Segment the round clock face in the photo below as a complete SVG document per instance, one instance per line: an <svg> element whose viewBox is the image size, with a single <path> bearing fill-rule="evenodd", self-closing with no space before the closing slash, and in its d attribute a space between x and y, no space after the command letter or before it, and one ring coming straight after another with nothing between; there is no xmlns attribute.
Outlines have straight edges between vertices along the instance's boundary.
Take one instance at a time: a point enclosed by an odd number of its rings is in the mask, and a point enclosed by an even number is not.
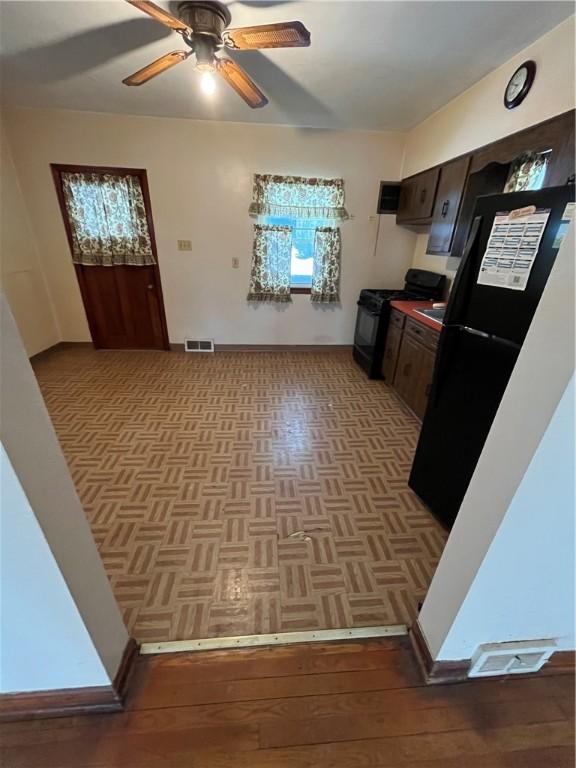
<svg viewBox="0 0 576 768"><path fill-rule="evenodd" d="M532 85L535 76L536 66L533 61L527 61L518 68L509 81L505 91L504 100L505 106L509 109L516 107L522 102L528 93Z"/></svg>
<svg viewBox="0 0 576 768"><path fill-rule="evenodd" d="M521 92L526 82L528 74L526 67L521 67L514 75L507 86L506 93L506 97L507 101L512 102Z"/></svg>

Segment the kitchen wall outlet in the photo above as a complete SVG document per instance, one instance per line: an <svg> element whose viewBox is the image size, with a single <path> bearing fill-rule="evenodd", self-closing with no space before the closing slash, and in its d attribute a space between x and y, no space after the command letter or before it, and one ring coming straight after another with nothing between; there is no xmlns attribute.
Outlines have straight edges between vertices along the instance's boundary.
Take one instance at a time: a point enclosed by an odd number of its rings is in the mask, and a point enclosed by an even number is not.
<svg viewBox="0 0 576 768"><path fill-rule="evenodd" d="M232 257L232 268L237 269L239 268L239 258L237 257Z"/></svg>
<svg viewBox="0 0 576 768"><path fill-rule="evenodd" d="M192 245L190 240L179 240L181 239L177 240L178 250L181 251L191 251L192 249Z"/></svg>

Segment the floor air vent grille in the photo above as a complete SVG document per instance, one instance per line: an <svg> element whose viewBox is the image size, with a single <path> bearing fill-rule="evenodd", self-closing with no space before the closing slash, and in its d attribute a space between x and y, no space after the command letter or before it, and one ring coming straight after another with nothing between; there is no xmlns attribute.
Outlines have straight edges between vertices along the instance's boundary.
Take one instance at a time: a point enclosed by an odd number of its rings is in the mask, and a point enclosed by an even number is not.
<svg viewBox="0 0 576 768"><path fill-rule="evenodd" d="M469 673L470 677L516 674L524 674L538 671L557 649L554 641L533 641L529 642L514 642L480 645L472 660L472 664Z"/></svg>
<svg viewBox="0 0 576 768"><path fill-rule="evenodd" d="M215 351L214 344L214 340L200 340L186 339L184 344L186 353L187 352L213 353Z"/></svg>

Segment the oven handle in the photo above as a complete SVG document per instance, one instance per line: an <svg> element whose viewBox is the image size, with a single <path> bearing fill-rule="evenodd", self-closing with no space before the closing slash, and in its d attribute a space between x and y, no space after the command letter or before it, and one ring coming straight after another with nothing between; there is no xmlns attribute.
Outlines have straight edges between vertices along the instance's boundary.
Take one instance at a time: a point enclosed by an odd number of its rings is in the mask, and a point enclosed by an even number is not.
<svg viewBox="0 0 576 768"><path fill-rule="evenodd" d="M372 317L380 317L380 312L376 312L368 310L364 305L359 302L357 302L357 306L359 306L361 310L362 310Z"/></svg>

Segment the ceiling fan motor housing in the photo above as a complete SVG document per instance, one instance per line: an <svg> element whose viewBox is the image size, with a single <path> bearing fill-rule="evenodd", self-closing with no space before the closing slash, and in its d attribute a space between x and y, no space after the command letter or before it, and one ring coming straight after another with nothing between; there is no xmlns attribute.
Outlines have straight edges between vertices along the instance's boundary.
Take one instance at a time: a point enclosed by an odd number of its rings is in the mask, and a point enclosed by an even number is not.
<svg viewBox="0 0 576 768"><path fill-rule="evenodd" d="M230 12L226 6L219 2L209 0L198 2L188 0L179 4L178 9L178 17L193 30L193 39L198 35L212 37L219 47L223 45L222 34L226 27L228 27L231 21L231 16Z"/></svg>
<svg viewBox="0 0 576 768"><path fill-rule="evenodd" d="M225 28L230 24L231 15L227 7L218 2L193 2L189 0L178 5L178 14L180 19L192 29L192 35L184 38L187 43L195 52L197 64L197 69L201 71L213 71L215 67L215 51L223 46L222 34Z"/></svg>

